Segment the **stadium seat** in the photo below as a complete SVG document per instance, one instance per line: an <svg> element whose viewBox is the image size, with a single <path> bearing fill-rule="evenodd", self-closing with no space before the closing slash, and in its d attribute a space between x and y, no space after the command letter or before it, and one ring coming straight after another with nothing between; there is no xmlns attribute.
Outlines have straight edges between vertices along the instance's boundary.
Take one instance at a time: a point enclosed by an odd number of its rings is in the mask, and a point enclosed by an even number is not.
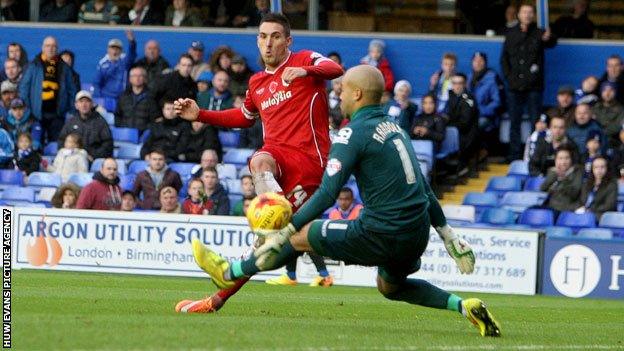
<svg viewBox="0 0 624 351"><path fill-rule="evenodd" d="M439 151L436 155L436 159L442 159L450 155L459 151L459 130L455 127L446 127L445 136L444 140L443 140Z"/></svg>
<svg viewBox="0 0 624 351"><path fill-rule="evenodd" d="M94 105L99 106L100 106L108 111L108 109L106 109L106 105L105 100L103 97L93 97L93 101Z"/></svg>
<svg viewBox="0 0 624 351"><path fill-rule="evenodd" d="M499 208L488 208L490 209L485 209L480 218L478 223L483 223L493 225L508 225L515 224L516 216L513 211L507 209Z"/></svg>
<svg viewBox="0 0 624 351"><path fill-rule="evenodd" d="M475 223L475 207L468 205L444 205L442 208L445 216L447 220L452 221L456 224L471 223Z"/></svg>
<svg viewBox="0 0 624 351"><path fill-rule="evenodd" d="M230 194L242 195L240 180L236 179L225 179Z"/></svg>
<svg viewBox="0 0 624 351"><path fill-rule="evenodd" d="M29 175L28 180L28 186L36 188L51 187L58 187L61 185L62 181L60 174L56 173L40 172L34 172Z"/></svg>
<svg viewBox="0 0 624 351"><path fill-rule="evenodd" d="M38 202L45 202L49 203L56 192L58 188L51 187L47 187L39 190L35 197L35 201Z"/></svg>
<svg viewBox="0 0 624 351"><path fill-rule="evenodd" d="M433 152L434 148L433 147L433 142L429 140L412 140L411 143L414 150L418 159L426 162L429 168L429 169L433 169L433 156L434 158Z"/></svg>
<svg viewBox="0 0 624 351"><path fill-rule="evenodd" d="M242 200L242 195L236 194L230 194L228 195L230 207L230 213L232 212L235 206L238 202Z"/></svg>
<svg viewBox="0 0 624 351"><path fill-rule="evenodd" d="M240 136L240 132L236 131L219 131L218 134L221 145L225 148L237 148L239 143Z"/></svg>
<svg viewBox="0 0 624 351"><path fill-rule="evenodd" d="M596 218L594 214L590 212L587 212L580 214L568 211L565 211L560 214L555 225L560 226L570 227L575 233L582 228L592 228L596 227Z"/></svg>
<svg viewBox="0 0 624 351"><path fill-rule="evenodd" d="M531 226L532 227L537 227L537 228L553 226L554 224L554 215L552 211L548 209L527 209L519 216L518 224Z"/></svg>
<svg viewBox="0 0 624 351"><path fill-rule="evenodd" d="M110 127L112 129L114 125L114 117L115 119L114 113L110 112L107 112L103 114L103 118L105 119L107 123Z"/></svg>
<svg viewBox="0 0 624 351"><path fill-rule="evenodd" d="M624 202L624 182L619 182L618 185L618 202Z"/></svg>
<svg viewBox="0 0 624 351"><path fill-rule="evenodd" d="M249 157L251 157L256 150L250 149L229 149L223 156L223 163L227 163L234 164L238 166L243 166L247 164Z"/></svg>
<svg viewBox="0 0 624 351"><path fill-rule="evenodd" d="M536 176L538 177L531 177L527 178L525 182L524 189L522 190L529 191L540 191L540 187L543 182L544 182L545 178L541 176Z"/></svg>
<svg viewBox="0 0 624 351"><path fill-rule="evenodd" d="M471 205L475 207L476 212L475 214L477 219L483 211L488 208L492 208L498 206L498 197L496 193L492 192L481 193L475 192L470 192L465 195L462 205Z"/></svg>
<svg viewBox="0 0 624 351"><path fill-rule="evenodd" d="M420 170L427 182L429 182L430 177L429 176L429 168L427 163L419 160L419 166Z"/></svg>
<svg viewBox="0 0 624 351"><path fill-rule="evenodd" d="M486 188L486 191L496 192L501 197L505 192L514 191L521 191L521 180L515 177L500 176L490 178L490 179Z"/></svg>
<svg viewBox="0 0 624 351"><path fill-rule="evenodd" d="M123 191L124 190L132 190L136 176L135 174L123 174L125 175L120 175L120 182L119 184Z"/></svg>
<svg viewBox="0 0 624 351"><path fill-rule="evenodd" d="M572 229L567 227L552 226L547 228L546 229L546 236L549 237L564 238L568 238L573 237L573 233Z"/></svg>
<svg viewBox="0 0 624 351"><path fill-rule="evenodd" d="M58 151L58 143L56 142L51 142L44 146L43 153L45 156L56 156L56 155Z"/></svg>
<svg viewBox="0 0 624 351"><path fill-rule="evenodd" d="M236 166L232 164L219 164L218 163L217 168L219 179L236 179L237 177L237 173Z"/></svg>
<svg viewBox="0 0 624 351"><path fill-rule="evenodd" d="M93 180L93 173L73 173L68 177L68 182L72 183L82 188L88 184Z"/></svg>
<svg viewBox="0 0 624 351"><path fill-rule="evenodd" d="M528 162L526 161L520 160L516 160L512 162L511 163L508 172L507 176L516 177L522 180L522 181L526 180L529 176Z"/></svg>
<svg viewBox="0 0 624 351"><path fill-rule="evenodd" d="M22 186L24 183L24 176L22 172L23 171L6 169L0 169L0 184L3 184L2 188L9 186Z"/></svg>
<svg viewBox="0 0 624 351"><path fill-rule="evenodd" d="M117 103L117 99L115 98L111 98L105 97L104 100L104 104L103 106L107 111L112 112L116 110Z"/></svg>
<svg viewBox="0 0 624 351"><path fill-rule="evenodd" d="M94 160L90 168L90 172L94 173L99 171L104 160L103 158L99 158ZM126 161L121 159L116 159L118 167L118 174L121 175L126 174Z"/></svg>
<svg viewBox="0 0 624 351"><path fill-rule="evenodd" d="M128 168L128 172L126 173L133 174L137 174L142 171L146 169L148 165L146 161L142 160L135 160L130 163L130 164Z"/></svg>
<svg viewBox="0 0 624 351"><path fill-rule="evenodd" d="M594 239L609 240L613 238L613 233L610 229L602 228L583 228L577 233L577 237L581 238Z"/></svg>
<svg viewBox="0 0 624 351"><path fill-rule="evenodd" d="M150 134L151 134L150 129L147 129L142 132L142 133L139 140L140 143L145 143L147 140Z"/></svg>
<svg viewBox="0 0 624 351"><path fill-rule="evenodd" d="M110 127L113 140L116 141L133 143L135 144L139 142L139 133L138 129L134 128L130 128L116 127L112 126Z"/></svg>
<svg viewBox="0 0 624 351"><path fill-rule="evenodd" d="M141 159L140 155L141 149L143 145L141 144L120 143L115 151L116 151L116 158L134 160Z"/></svg>
<svg viewBox="0 0 624 351"><path fill-rule="evenodd" d="M9 187L4 190L2 194L2 198L7 204L11 204L15 202L35 202L35 190L32 188L22 187L18 187Z"/></svg>
<svg viewBox="0 0 624 351"><path fill-rule="evenodd" d="M169 165L169 168L175 171L179 174L183 181L184 182L191 178L192 174L191 171L195 165L194 163L180 162L174 162Z"/></svg>
<svg viewBox="0 0 624 351"><path fill-rule="evenodd" d="M624 213L620 212L605 212L602 216L599 223L599 228L607 228L612 230L615 236L622 238L624 238Z"/></svg>
<svg viewBox="0 0 624 351"><path fill-rule="evenodd" d="M541 205L547 197L547 193L541 192L521 191L515 192L506 192L501 199L500 204L503 208L509 209L517 213L522 213L526 209L532 206Z"/></svg>

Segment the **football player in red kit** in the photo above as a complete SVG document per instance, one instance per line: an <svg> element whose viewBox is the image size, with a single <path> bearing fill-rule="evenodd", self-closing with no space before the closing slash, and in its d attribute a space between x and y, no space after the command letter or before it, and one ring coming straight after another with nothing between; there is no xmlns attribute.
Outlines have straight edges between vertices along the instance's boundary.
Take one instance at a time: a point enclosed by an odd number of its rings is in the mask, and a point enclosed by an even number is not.
<svg viewBox="0 0 624 351"><path fill-rule="evenodd" d="M179 99L174 104L175 111L183 118L190 121L198 121L228 128L245 128L253 125L256 118L260 118L264 128L264 146L252 155L249 165L257 193L274 192L283 194L291 203L295 211L313 194L320 184L330 146L328 119L328 106L326 90L326 81L343 75L343 69L331 60L313 51L303 50L295 53L289 50L292 40L289 22L282 14L270 13L262 18L257 39L257 43L265 69L253 75L250 79L245 101L241 108L218 111L200 110L195 101L190 99ZM243 280L230 289L224 289L205 299L196 301L182 300L176 307L177 312L212 312L218 310L230 296L236 293L247 280ZM203 249L194 245L194 251Z"/></svg>

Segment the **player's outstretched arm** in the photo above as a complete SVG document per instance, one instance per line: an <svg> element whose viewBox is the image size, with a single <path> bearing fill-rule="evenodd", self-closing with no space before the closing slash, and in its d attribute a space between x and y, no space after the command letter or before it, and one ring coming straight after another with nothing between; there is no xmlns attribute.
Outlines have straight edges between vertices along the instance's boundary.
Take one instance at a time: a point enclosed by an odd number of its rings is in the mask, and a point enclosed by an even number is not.
<svg viewBox="0 0 624 351"><path fill-rule="evenodd" d="M184 119L190 121L198 121L216 126L228 128L244 128L251 127L254 123L254 119L247 118L240 108L235 108L219 111L212 111L200 109L195 101L187 98L188 99L179 99L174 102L174 109L179 116Z"/></svg>

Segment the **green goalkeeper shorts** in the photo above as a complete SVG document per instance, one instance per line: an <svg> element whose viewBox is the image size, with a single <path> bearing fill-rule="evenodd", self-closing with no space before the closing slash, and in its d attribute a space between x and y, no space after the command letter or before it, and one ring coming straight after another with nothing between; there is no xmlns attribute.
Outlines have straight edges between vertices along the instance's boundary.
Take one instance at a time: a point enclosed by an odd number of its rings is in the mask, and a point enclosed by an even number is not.
<svg viewBox="0 0 624 351"><path fill-rule="evenodd" d="M378 272L387 283L398 284L404 281L407 276L419 270L421 262L420 258L425 250L429 240L430 224L427 217L427 221L411 232L386 234L382 233L372 233L364 230L359 220L314 220L309 229L307 237L310 244L316 253L320 255L343 261L347 264L353 264L367 266L378 266Z"/></svg>

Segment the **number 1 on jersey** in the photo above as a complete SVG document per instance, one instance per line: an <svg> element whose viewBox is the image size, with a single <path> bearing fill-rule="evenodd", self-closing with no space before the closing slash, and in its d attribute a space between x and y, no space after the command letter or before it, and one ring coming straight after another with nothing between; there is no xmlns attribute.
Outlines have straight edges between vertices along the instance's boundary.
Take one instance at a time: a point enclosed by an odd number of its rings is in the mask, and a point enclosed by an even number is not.
<svg viewBox="0 0 624 351"><path fill-rule="evenodd" d="M412 184L416 183L416 177L413 165L408 152L406 148L405 143L399 138L395 138L393 141L400 157L405 174L407 184Z"/></svg>

